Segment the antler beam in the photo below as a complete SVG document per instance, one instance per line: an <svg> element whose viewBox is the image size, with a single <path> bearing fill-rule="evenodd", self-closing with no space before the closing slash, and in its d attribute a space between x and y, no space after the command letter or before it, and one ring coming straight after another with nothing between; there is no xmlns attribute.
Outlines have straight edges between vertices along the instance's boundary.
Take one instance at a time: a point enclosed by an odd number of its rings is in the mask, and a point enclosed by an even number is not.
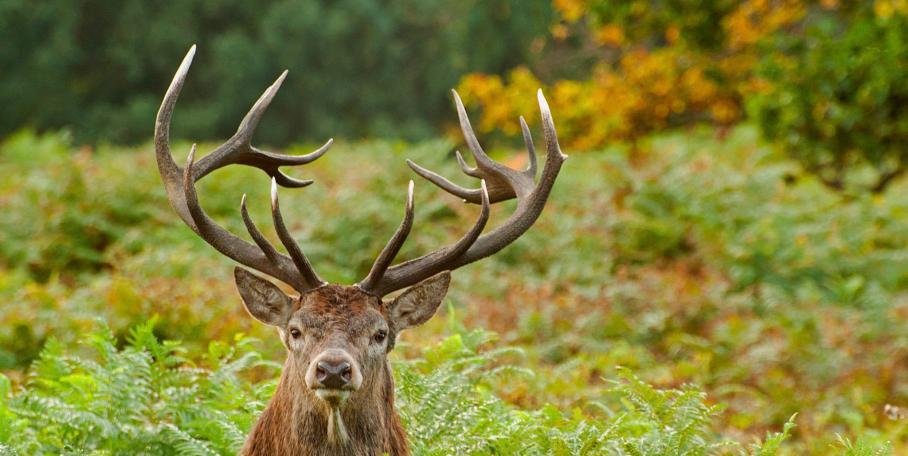
<svg viewBox="0 0 908 456"><path fill-rule="evenodd" d="M547 156L540 180L536 182L537 161L531 133L524 119L520 118L523 137L530 159L526 170L514 170L491 159L482 148L474 132L459 95L452 91L464 137L476 163L476 167L469 167L458 150L456 156L463 172L469 176L481 179L479 189L468 189L455 184L444 177L409 160L408 165L418 174L442 189L471 203L482 205L482 214L472 229L456 243L389 268L387 266L399 250L412 224L412 185L408 199L408 208L403 224L379 257L366 279L360 282L359 286L379 296L410 286L445 270L452 270L494 254L513 242L528 230L541 214L561 167L567 156L561 152L550 110L540 89L537 96L541 114ZM489 216L489 204L517 198L517 209L504 223L487 234L480 236Z"/></svg>
<svg viewBox="0 0 908 456"><path fill-rule="evenodd" d="M329 139L322 147L306 155L294 156L263 151L250 144L255 129L287 75L287 70L262 94L242 120L235 134L219 147L195 163L194 158L196 147L192 147L187 166L183 170L173 161L169 143L170 125L174 108L195 54L196 47L192 46L184 58L166 93L157 115L155 127L155 144L157 164L171 205L185 223L216 250L242 264L274 277L303 292L323 284L283 225L277 202L276 185L294 188L309 186L313 181L295 179L280 171L281 166L296 166L310 163L325 154L333 141ZM292 256L282 255L265 240L249 218L245 205L245 195L241 204L244 220L256 245L239 238L218 225L201 208L195 190L195 182L217 169L232 164L240 164L259 168L272 177L272 211L279 237Z"/></svg>

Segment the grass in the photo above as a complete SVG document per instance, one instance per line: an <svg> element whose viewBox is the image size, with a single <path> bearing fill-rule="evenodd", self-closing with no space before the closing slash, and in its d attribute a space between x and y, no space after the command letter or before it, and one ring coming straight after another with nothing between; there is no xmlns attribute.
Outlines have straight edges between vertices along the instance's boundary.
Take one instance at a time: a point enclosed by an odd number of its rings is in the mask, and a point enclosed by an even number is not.
<svg viewBox="0 0 908 456"><path fill-rule="evenodd" d="M905 182L896 182L885 195L837 194L800 172L796 165L760 143L746 126L719 140L710 131L692 131L653 138L634 154L618 148L570 156L541 220L522 239L494 257L456 271L447 309L425 326L405 335L395 354L401 410L418 454L596 453L693 454L783 454L870 454L906 451L905 423L885 417L884 404L908 405L904 361L908 338L908 257L908 203ZM13 385L7 400L16 405L31 395L54 396L36 380L47 355L90 361L100 356L76 343L96 331L99 316L110 327L109 345L133 354L151 350L149 343L135 344L135 327L154 334L142 340L180 339L180 366L197 363L208 370L179 381L202 386L221 364L206 360L212 340L231 346L239 332L262 341L232 349L260 353L255 360L281 361L283 355L275 337L244 314L230 278L230 264L186 229L169 207L155 170L152 148L73 150L63 134L38 136L24 131L0 145L0 203L6 211L0 222L0 365ZM317 179L311 188L281 193L285 218L322 277L348 284L362 277L402 215L407 179L414 178L403 162L407 157L463 183L447 140L417 144L366 142L335 146L327 156L293 174ZM249 210L264 232L273 238L267 204L267 178L255 169L223 169L200 183L200 198L211 215L237 233L244 233L238 207L241 194L249 193ZM415 228L400 258L411 258L459 237L478 211L417 180ZM252 397L266 397L275 372L262 366L238 372L233 384ZM235 410L228 404L212 406L242 415L232 432L243 434L257 409ZM436 447L425 437L454 430L473 439L446 439L449 446ZM481 358L482 369L467 370L452 352ZM502 149L497 156L517 167L526 159ZM492 224L504 220L513 204L494 210ZM426 410L429 390L443 407ZM190 434L194 425L161 418ZM229 441L216 451L233 451ZM157 314L153 330L145 322ZM547 440L564 446L545 448ZM484 415L469 415L478 406Z"/></svg>

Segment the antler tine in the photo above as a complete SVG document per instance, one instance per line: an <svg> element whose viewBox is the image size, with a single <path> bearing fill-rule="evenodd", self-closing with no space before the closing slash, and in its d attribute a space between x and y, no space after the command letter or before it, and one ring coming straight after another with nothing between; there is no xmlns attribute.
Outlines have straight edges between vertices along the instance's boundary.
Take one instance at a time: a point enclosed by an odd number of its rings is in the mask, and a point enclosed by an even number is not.
<svg viewBox="0 0 908 456"><path fill-rule="evenodd" d="M263 252L271 263L277 263L277 259L280 255L276 249L264 236L254 223L249 215L246 205L246 194L243 194L241 201L241 213L243 220L248 232L255 242Z"/></svg>
<svg viewBox="0 0 908 456"><path fill-rule="evenodd" d="M478 239L485 227L490 216L490 204L489 195L485 180L480 182L481 204L481 211L479 216L471 229L466 233L455 243L430 254L435 257L434 264L443 265L465 253ZM401 288L396 281L379 280L370 290L378 296L382 296ZM415 274L426 275L417 268L411 268L413 276L409 277L405 276L397 280L409 283L415 283L423 279L414 276ZM409 263L418 262L420 259L407 261L394 267L403 271ZM426 277L444 270L443 266ZM382 276L378 279L384 279L384 270Z"/></svg>
<svg viewBox="0 0 908 456"><path fill-rule="evenodd" d="M523 116L519 116L519 120L521 127L523 139L528 151L529 163L525 171L527 174L535 179L537 168L537 156L534 145L531 132Z"/></svg>
<svg viewBox="0 0 908 456"><path fill-rule="evenodd" d="M481 176L478 171L478 169L474 167L470 167L465 161L462 155L459 150L455 150L455 156L463 172L469 176L474 177L480 178Z"/></svg>
<svg viewBox="0 0 908 456"><path fill-rule="evenodd" d="M271 175L274 182L289 187L299 187L311 184L309 180L298 180L281 173L279 167L306 164L322 156L333 142L329 140L324 146L309 154L298 156L285 155L262 151L251 146L250 140L259 121L286 76L286 71L262 94L241 122L236 134L208 155L195 162L196 145L193 145L188 163L183 170L172 159L169 142L169 131L174 108L197 50L194 44L189 50L180 65L165 95L156 117L155 132L155 147L157 164L171 205L185 223L218 251L239 263L274 277L292 286L300 292L304 292L321 284L316 277L297 269L294 260L277 252L264 238L251 222L245 209L245 197L240 207L247 227L256 245L251 244L217 225L200 206L194 183L214 170L230 164L242 164L257 167Z"/></svg>
<svg viewBox="0 0 908 456"><path fill-rule="evenodd" d="M494 173L500 173L508 169L489 158L481 146L472 128L471 123L459 95L456 90L452 90L452 94L455 102L461 129L468 147L477 163L477 168Z"/></svg>
<svg viewBox="0 0 908 456"><path fill-rule="evenodd" d="M192 177L194 168L194 158L196 150L196 145L192 145L183 174L182 184L184 201L195 231L207 242L224 255L240 263L283 281L301 292L310 288L303 280L291 261L285 256L277 254L273 247L267 248L258 248L235 236L216 224L203 210L199 202Z"/></svg>
<svg viewBox="0 0 908 456"><path fill-rule="evenodd" d="M414 182L410 180L408 186L407 200L405 208L405 215L400 225L374 262L367 276L356 285L362 289L371 292L378 283L402 247L412 228L414 217Z"/></svg>
<svg viewBox="0 0 908 456"><path fill-rule="evenodd" d="M531 157L529 170L517 171L492 160L484 151L475 135L461 100L456 91L452 91L459 119L462 132L476 162L476 167L472 168L468 166L458 151L456 157L464 173L470 176L487 180L491 204L510 199L526 194L533 190L536 161L531 137L526 144ZM481 194L480 189L468 189L453 183L444 177L439 175L408 160L408 165L418 174L449 193L459 197L470 203L481 204ZM524 139L527 140L529 133L526 129Z"/></svg>
<svg viewBox="0 0 908 456"><path fill-rule="evenodd" d="M333 143L333 139L329 139L323 146L308 154L298 156L281 154L263 151L251 145L251 140L256 127L286 78L288 71L284 70L271 86L267 88L246 114L238 127L237 131L230 139L199 161L196 180L200 179L214 170L229 164L243 164L261 169L283 186L293 188L297 188L309 185L314 181L294 179L280 171L280 166L295 166L309 163L324 155Z"/></svg>
<svg viewBox="0 0 908 456"><path fill-rule="evenodd" d="M189 213L183 190L183 171L173 160L169 145L169 133L172 114L179 94L184 84L186 75L194 57L196 49L194 44L187 53L175 74L173 79L166 92L156 118L155 135L156 161L171 205L185 223L198 233L198 229Z"/></svg>
<svg viewBox="0 0 908 456"><path fill-rule="evenodd" d="M468 189L455 184L446 178L417 164L408 158L406 162L417 174L426 179L447 192L459 197L468 202L476 203L480 202L481 197L479 189Z"/></svg>
<svg viewBox="0 0 908 456"><path fill-rule="evenodd" d="M482 150L473 132L461 103L455 92L455 101L465 137L477 163L477 168L466 168L461 156L458 161L466 174L474 173L483 179L480 189L469 189L458 186L437 174L408 161L409 166L420 175L447 192L464 198L469 202L481 202L485 214L490 203L517 198L517 209L504 223L487 234L479 236L488 215L481 215L480 220L471 232L457 243L387 269L380 282L375 288L377 294L382 295L414 284L444 270L452 270L496 253L514 241L527 231L541 214L562 165L567 156L561 152L550 110L541 90L537 92L547 153L546 160L539 183L534 182L537 166L532 136L525 122L521 117L521 127L530 158L528 169L521 171L514 170L491 160ZM468 243L464 240L475 235Z"/></svg>
<svg viewBox="0 0 908 456"><path fill-rule="evenodd" d="M562 153L558 140L557 134L550 109L541 89L538 89L537 95L547 152L547 158L542 173L539 186L534 191L533 200L544 205L548 195L560 170L561 165L569 157ZM539 211L543 208L540 206Z"/></svg>
<svg viewBox="0 0 908 456"><path fill-rule="evenodd" d="M288 74L288 70L285 69L279 76L272 85L267 88L248 112L239 125L235 136L245 142L251 142L251 138L262 117Z"/></svg>
<svg viewBox="0 0 908 456"><path fill-rule="evenodd" d="M325 284L318 276L297 243L295 241L284 223L280 208L278 197L278 189L276 179L272 177L271 190L271 204L273 223L278 236L282 243L284 245L297 269L307 283L312 284L316 287Z"/></svg>

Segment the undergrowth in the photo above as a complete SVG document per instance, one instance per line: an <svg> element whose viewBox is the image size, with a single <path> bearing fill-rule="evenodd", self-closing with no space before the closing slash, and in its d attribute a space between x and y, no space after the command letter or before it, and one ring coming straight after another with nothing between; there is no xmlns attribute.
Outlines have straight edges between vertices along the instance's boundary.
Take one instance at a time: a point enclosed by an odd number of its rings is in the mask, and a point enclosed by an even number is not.
<svg viewBox="0 0 908 456"><path fill-rule="evenodd" d="M254 340L239 336L232 344L212 343L205 357L197 363L187 360L179 343L156 339L153 320L132 329L125 347L117 349L117 340L104 324L83 338L82 344L92 349L93 355L74 356L52 340L31 368L24 387L12 389L10 380L0 375L0 455L101 454L209 455L237 453L253 421L275 389L275 379L252 383L243 376L253 369L277 370L279 366L265 361L252 347ZM625 370L609 394L618 405L607 419L592 419L577 411L566 413L550 405L537 410L520 410L508 405L483 386L491 376L532 375L496 362L508 350L481 350L491 338L487 332L477 331L453 335L424 351L422 358L397 363L398 405L416 455L538 455L643 454L700 455L718 452L772 455L792 425L760 445L743 446L721 440L708 429L717 407L706 405L704 394L689 386L679 390L657 390Z"/></svg>
<svg viewBox="0 0 908 456"><path fill-rule="evenodd" d="M455 271L448 298L464 327L492 330L500 336L479 349L438 317L405 335L395 354L401 378L399 400L416 448L431 455L446 452L421 436L449 435L431 425L470 416L474 402L503 411L490 422L463 419L454 442L466 451L543 451L586 451L582 445L601 445L591 452L671 452L686 445L711 454L747 451L751 442L782 431L794 414L796 424L777 451L785 455L908 451L908 420L888 417L883 407L908 405L908 374L904 361L908 347L908 199L908 179L895 180L887 192L873 195L832 192L780 153L760 143L754 129L742 127L720 138L708 129L678 132L641 141L636 148L570 154L542 216L523 237L497 255ZM66 134L22 133L5 138L0 147L0 368L17 387L13 403L40 392L38 357L42 350L70 351L72 359L91 360L77 343L103 317L118 347L129 347L130 329L144 325L150 314L160 316L153 333L160 339L180 340L181 369L193 364L215 372L218 365L206 361L212 341L231 341L238 332L260 338L263 358L276 361L282 354L277 338L243 311L229 272L233 262L217 254L179 221L168 204L154 162L153 148L73 148ZM461 175L449 140L412 144L386 141L338 142L325 157L289 173L317 184L295 191L281 189L285 220L322 277L334 283L352 283L362 277L400 220L408 180L414 177L404 161L407 157L466 186L477 182ZM250 214L272 240L266 176L254 168L228 167L199 182L200 201L215 220L242 237L246 233L238 210L241 195L247 193ZM403 262L459 238L479 211L416 178L415 226L398 259ZM505 351L484 367L452 366L450 375L423 349L455 333L470 352ZM666 397L667 403L701 404L705 409L671 419L620 392L634 384L628 371ZM273 372L258 363L236 381L261 400ZM491 155L516 168L526 165L526 154L490 148ZM507 203L494 206L490 226L499 225L514 207ZM409 403L423 377L441 382ZM443 405L423 417L414 411L434 402ZM183 388L203 388L205 370ZM697 429L669 445L673 431ZM166 415L137 424L177 422ZM189 145L173 144L178 161ZM583 433L609 436L597 444ZM34 424L33 430L53 432L54 427Z"/></svg>

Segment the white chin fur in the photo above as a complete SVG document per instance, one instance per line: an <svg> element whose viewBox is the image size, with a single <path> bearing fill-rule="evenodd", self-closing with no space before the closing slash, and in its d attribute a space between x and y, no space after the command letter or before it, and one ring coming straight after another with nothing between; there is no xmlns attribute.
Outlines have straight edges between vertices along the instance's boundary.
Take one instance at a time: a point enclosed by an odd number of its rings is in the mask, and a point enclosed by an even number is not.
<svg viewBox="0 0 908 456"><path fill-rule="evenodd" d="M323 389L315 390L315 394L321 399L329 403L333 408L342 403L349 397L350 393L349 391Z"/></svg>
<svg viewBox="0 0 908 456"><path fill-rule="evenodd" d="M327 430L328 440L332 443L336 445L346 446L350 440L344 423L341 414L339 405L349 396L349 391L319 390L315 392L319 397L330 405L330 411L327 424Z"/></svg>

